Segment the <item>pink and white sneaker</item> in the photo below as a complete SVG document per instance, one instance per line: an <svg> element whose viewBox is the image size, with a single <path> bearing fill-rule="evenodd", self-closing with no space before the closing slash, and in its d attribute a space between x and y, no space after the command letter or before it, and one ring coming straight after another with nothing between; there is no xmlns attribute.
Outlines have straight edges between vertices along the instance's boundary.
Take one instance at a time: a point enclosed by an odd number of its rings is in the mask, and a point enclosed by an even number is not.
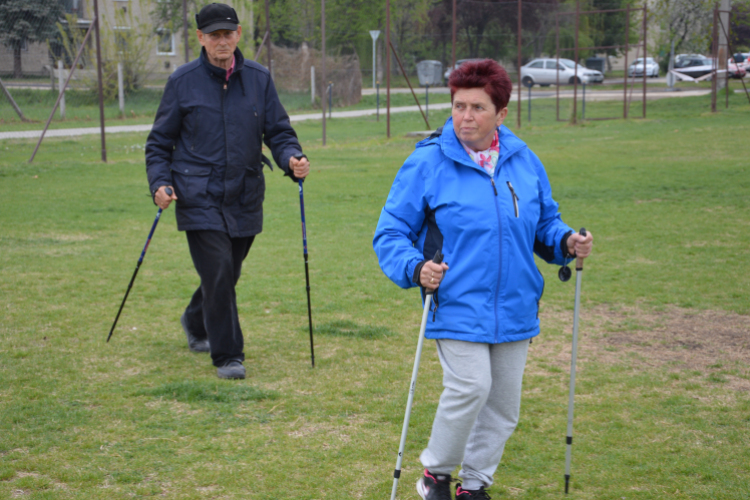
<svg viewBox="0 0 750 500"><path fill-rule="evenodd" d="M416 488L418 493L423 500L452 500L450 489L451 475L434 475L426 469L424 471L424 476L419 479L416 484Z"/></svg>

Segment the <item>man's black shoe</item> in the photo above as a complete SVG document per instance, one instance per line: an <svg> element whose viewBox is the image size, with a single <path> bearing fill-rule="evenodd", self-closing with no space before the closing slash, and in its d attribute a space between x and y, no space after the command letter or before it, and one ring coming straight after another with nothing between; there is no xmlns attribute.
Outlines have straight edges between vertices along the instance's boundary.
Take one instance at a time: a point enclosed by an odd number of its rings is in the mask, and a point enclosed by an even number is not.
<svg viewBox="0 0 750 500"><path fill-rule="evenodd" d="M187 325L187 321L184 312L180 320L182 326L187 338L188 344L190 351L197 353L203 353L210 352L210 345L208 339L199 339L194 336L190 331Z"/></svg>
<svg viewBox="0 0 750 500"><path fill-rule="evenodd" d="M416 488L418 493L423 500L452 500L450 489L451 475L439 475L433 474L426 469L425 468L424 475L416 482Z"/></svg>
<svg viewBox="0 0 750 500"><path fill-rule="evenodd" d="M476 490L467 490L463 489L461 484L458 484L456 488L456 500L491 500L491 498L487 492L485 491L484 487L480 487L480 489Z"/></svg>
<svg viewBox="0 0 750 500"><path fill-rule="evenodd" d="M221 367L217 368L217 374L219 378L226 379L245 379L246 373L245 369L241 362L236 360L231 360Z"/></svg>

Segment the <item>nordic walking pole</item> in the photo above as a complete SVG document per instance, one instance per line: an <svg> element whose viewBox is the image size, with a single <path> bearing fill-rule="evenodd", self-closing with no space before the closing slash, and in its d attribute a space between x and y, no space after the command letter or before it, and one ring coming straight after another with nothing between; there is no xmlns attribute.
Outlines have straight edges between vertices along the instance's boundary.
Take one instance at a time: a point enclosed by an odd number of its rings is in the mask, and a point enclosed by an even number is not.
<svg viewBox="0 0 750 500"><path fill-rule="evenodd" d="M569 394L568 417L567 424L565 478L565 494L568 494L570 478L570 469L572 449L575 384L576 369L577 347L581 287L583 269L583 258L576 258L576 282L573 329L571 365ZM587 234L585 228L581 228L580 235L585 237Z"/></svg>
<svg viewBox="0 0 750 500"><path fill-rule="evenodd" d="M134 272L129 284L122 302L112 326L106 341L108 343L112 336L124 306L134 282L139 269L142 263L151 240L163 210L159 208L146 242L141 254ZM172 196L172 189L166 186L165 190L166 194Z"/></svg>
<svg viewBox="0 0 750 500"><path fill-rule="evenodd" d="M427 320L434 291L426 290L424 306L419 336L407 402L396 465L394 472L394 479L391 496L391 500L395 500L397 491L398 481L400 477L402 460L408 431L410 417L415 391L417 377L423 345ZM442 263L443 256L440 250L438 250L432 260L436 264Z"/></svg>
<svg viewBox="0 0 750 500"><path fill-rule="evenodd" d="M303 244L303 248L305 269L307 300L308 311L309 331L311 355L311 360L312 368L314 368L314 351L313 332L311 312L310 289L307 242L304 204L303 185L304 179L298 180L299 186L301 221ZM295 155L296 159L301 160L305 155Z"/></svg>

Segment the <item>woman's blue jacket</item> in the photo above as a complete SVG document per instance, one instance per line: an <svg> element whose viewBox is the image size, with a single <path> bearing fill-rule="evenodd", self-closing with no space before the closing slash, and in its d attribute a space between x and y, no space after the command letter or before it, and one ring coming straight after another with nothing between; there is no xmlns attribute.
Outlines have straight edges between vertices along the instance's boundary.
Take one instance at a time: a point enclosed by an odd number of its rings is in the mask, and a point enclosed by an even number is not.
<svg viewBox="0 0 750 500"><path fill-rule="evenodd" d="M446 263L450 266L438 290L439 306L433 320L428 320L425 336L432 339L451 339L487 343L503 343L531 338L539 333L538 309L545 282L535 263L534 252L549 263L562 264L567 256L566 241L573 230L562 222L544 167L537 156L505 126L499 127L500 154L493 178L470 158L455 134L450 117L441 130L419 143L397 174L376 228L373 245L383 272L403 289L417 286L415 271L423 261L432 259L437 249L441 249Z"/></svg>

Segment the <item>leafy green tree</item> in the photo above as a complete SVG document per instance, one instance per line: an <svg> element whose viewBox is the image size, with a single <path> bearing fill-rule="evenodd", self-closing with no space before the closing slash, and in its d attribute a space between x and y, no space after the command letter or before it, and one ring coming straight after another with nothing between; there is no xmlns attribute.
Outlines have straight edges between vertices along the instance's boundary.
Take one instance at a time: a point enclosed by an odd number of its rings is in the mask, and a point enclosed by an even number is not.
<svg viewBox="0 0 750 500"><path fill-rule="evenodd" d="M150 12L154 33L158 34L160 29L167 29L172 33L181 33L183 28L183 0L160 0L150 2L153 8ZM245 16L252 16L254 3L256 11L258 2L250 0L216 0L231 6L236 9L243 30L243 34L238 46L246 58L253 58L255 47L253 28L254 20ZM191 58L197 57L200 53L201 47L195 34L196 27L195 16L205 5L212 3L214 0L187 0L187 16L188 42L190 49Z"/></svg>
<svg viewBox="0 0 750 500"><path fill-rule="evenodd" d="M626 34L627 12L614 12L595 14L591 16L589 36L595 46L612 46L630 44L637 43L639 36L642 16L641 11L630 12L629 30ZM601 10L633 8L640 7L635 0L592 0L588 6L593 10ZM606 54L608 68L611 72L611 63L609 57L624 54L625 48L610 48L608 49L598 49L594 52Z"/></svg>
<svg viewBox="0 0 750 500"><path fill-rule="evenodd" d="M56 35L57 31L56 23L62 15L61 1L56 0L1 0L0 5L0 43L13 51L14 59L14 78L22 78L22 67L21 50L30 43L45 42Z"/></svg>
<svg viewBox="0 0 750 500"><path fill-rule="evenodd" d="M655 40L659 52L669 53L671 43L674 42L675 53L684 52L704 52L709 48L711 36L711 26L713 22L712 10L714 6L713 0L655 0L651 6L654 18L661 28L660 32L656 33Z"/></svg>
<svg viewBox="0 0 750 500"><path fill-rule="evenodd" d="M733 4L730 19L730 42L735 52L746 52L750 51L750 1L745 0L744 2Z"/></svg>

